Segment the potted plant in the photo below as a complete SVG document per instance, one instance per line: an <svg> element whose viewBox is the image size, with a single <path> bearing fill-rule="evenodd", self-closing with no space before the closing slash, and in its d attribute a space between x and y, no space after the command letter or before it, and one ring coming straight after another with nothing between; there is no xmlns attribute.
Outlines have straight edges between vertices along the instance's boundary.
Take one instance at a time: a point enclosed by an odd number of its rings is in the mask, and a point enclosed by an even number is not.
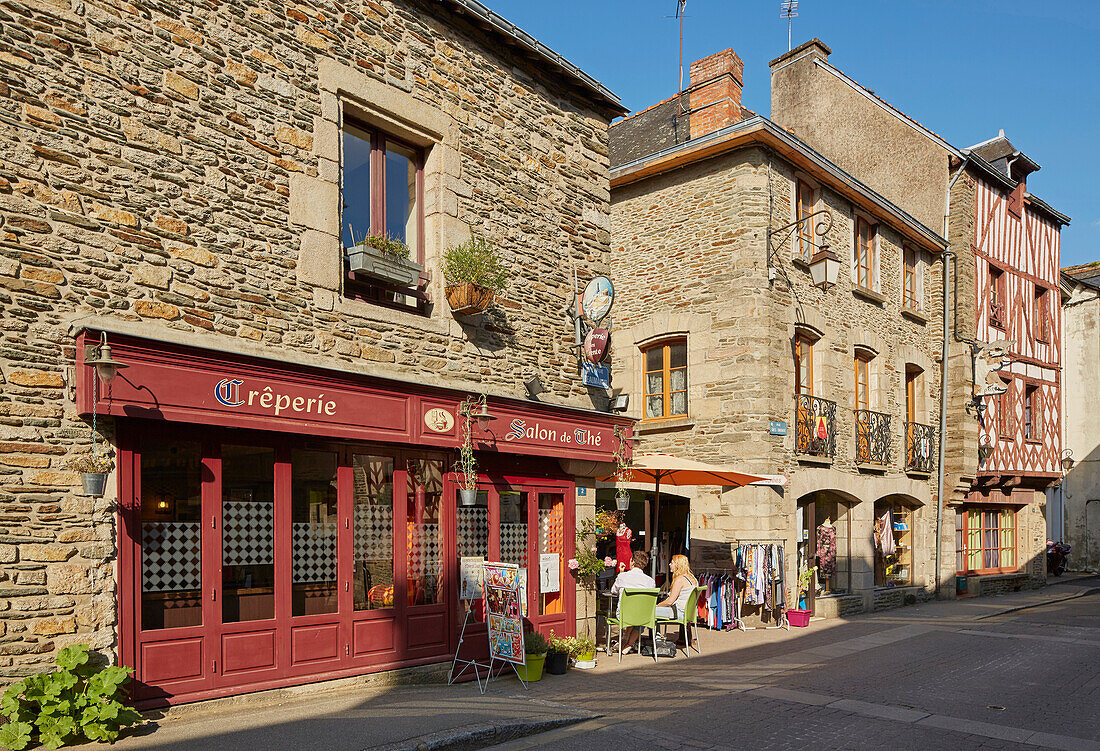
<svg viewBox="0 0 1100 751"><path fill-rule="evenodd" d="M73 471L80 472L81 476L84 494L93 497L100 497L104 495L107 475L112 469L112 460L105 454L94 453L84 454L68 459L64 464L64 468Z"/></svg>
<svg viewBox="0 0 1100 751"><path fill-rule="evenodd" d="M595 667L596 663L595 652L596 654L596 645L594 641L586 635L573 637L570 641L571 651L571 657L573 661L573 666L580 669L590 669Z"/></svg>
<svg viewBox="0 0 1100 751"><path fill-rule="evenodd" d="M548 645L545 663L545 671L550 674L559 675L564 674L568 671L571 648L570 637L557 637L552 630L547 641Z"/></svg>
<svg viewBox="0 0 1100 751"><path fill-rule="evenodd" d="M347 251L350 270L397 286L406 288L415 286L424 267L411 260L409 247L402 241L388 236L369 235L354 243Z"/></svg>
<svg viewBox="0 0 1100 751"><path fill-rule="evenodd" d="M798 600L799 608L788 608L786 612L788 621L791 626L800 627L808 626L809 620L812 614L812 610L804 608L806 595L812 583L817 567L811 567L800 572L798 579L798 589L799 595Z"/></svg>
<svg viewBox="0 0 1100 751"><path fill-rule="evenodd" d="M536 632L525 633L525 664L515 666L521 679L528 682L539 681L542 675L548 647L546 639L540 634Z"/></svg>
<svg viewBox="0 0 1100 751"><path fill-rule="evenodd" d="M472 445L471 426L471 414L475 404L483 403L472 397L468 397L460 406L459 412L463 419L463 441L459 448L459 471L461 475L461 486L458 491L460 505L468 507L476 505L477 497L477 462Z"/></svg>
<svg viewBox="0 0 1100 751"><path fill-rule="evenodd" d="M467 315L472 315L484 312L493 301L494 297L504 289L508 281L509 273L497 248L488 241L471 233L470 238L463 243L446 248L443 255L442 272L446 283L445 292L452 312Z"/></svg>

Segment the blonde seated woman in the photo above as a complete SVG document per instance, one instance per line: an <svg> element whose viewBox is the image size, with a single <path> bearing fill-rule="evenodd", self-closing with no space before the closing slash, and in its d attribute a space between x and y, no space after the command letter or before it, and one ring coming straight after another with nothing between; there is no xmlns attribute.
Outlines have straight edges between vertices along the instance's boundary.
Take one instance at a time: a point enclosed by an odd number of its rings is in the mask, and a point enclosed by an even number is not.
<svg viewBox="0 0 1100 751"><path fill-rule="evenodd" d="M672 578L672 584L668 597L656 605L656 617L676 619L682 617L692 590L700 584L690 569L688 558L683 555L674 555L671 560L670 571Z"/></svg>

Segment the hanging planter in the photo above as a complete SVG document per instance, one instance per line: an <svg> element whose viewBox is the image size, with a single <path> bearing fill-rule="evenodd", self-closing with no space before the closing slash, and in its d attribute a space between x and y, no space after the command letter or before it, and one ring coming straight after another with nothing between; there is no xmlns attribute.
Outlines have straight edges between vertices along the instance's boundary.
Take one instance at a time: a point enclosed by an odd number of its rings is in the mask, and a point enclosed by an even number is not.
<svg viewBox="0 0 1100 751"><path fill-rule="evenodd" d="M86 454L69 459L63 466L70 471L80 472L84 495L95 497L102 497L105 492L107 476L113 466L109 457L101 454Z"/></svg>
<svg viewBox="0 0 1100 751"><path fill-rule="evenodd" d="M618 494L615 496L616 508L620 511L625 511L629 510L630 498L629 494Z"/></svg>
<svg viewBox="0 0 1100 751"><path fill-rule="evenodd" d="M410 249L403 242L389 238L370 235L347 249L347 254L350 271L401 287L408 288L415 286L424 267L410 259Z"/></svg>
<svg viewBox="0 0 1100 751"><path fill-rule="evenodd" d="M458 491L460 505L466 507L471 507L477 505L477 489L475 488L470 489L464 488L460 488Z"/></svg>
<svg viewBox="0 0 1100 751"><path fill-rule="evenodd" d="M494 291L470 282L465 282L460 284L444 287L448 303L453 313L468 315L475 315L484 312L493 302L495 295Z"/></svg>
<svg viewBox="0 0 1100 751"><path fill-rule="evenodd" d="M445 292L452 313L464 315L477 315L488 309L497 294L505 288L509 276L509 272L499 251L490 242L471 233L469 241L447 248L443 255L442 272L446 283Z"/></svg>

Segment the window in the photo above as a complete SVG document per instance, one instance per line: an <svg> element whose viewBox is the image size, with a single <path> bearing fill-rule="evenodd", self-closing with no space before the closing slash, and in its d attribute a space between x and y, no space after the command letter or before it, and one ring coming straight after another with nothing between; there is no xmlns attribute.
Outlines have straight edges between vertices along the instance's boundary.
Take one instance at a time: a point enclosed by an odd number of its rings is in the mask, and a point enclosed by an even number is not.
<svg viewBox="0 0 1100 751"><path fill-rule="evenodd" d="M409 249L409 260L423 265L423 155L421 151L383 133L349 121L345 126L342 137L341 230L344 248L350 248L368 236L387 237L404 243ZM370 293L368 289L356 286L367 280L365 275L353 274L349 277L349 292L356 296L392 301L392 294ZM384 276L369 274L371 285L389 288L416 287Z"/></svg>
<svg viewBox="0 0 1100 751"><path fill-rule="evenodd" d="M645 399L645 419L657 419L687 416L687 354L686 341L680 340L653 346L643 350Z"/></svg>
<svg viewBox="0 0 1100 751"><path fill-rule="evenodd" d="M1042 437L1042 416L1040 390L1037 385L1027 385L1024 391L1024 414L1023 421L1024 437L1025 441L1040 442Z"/></svg>
<svg viewBox="0 0 1100 751"><path fill-rule="evenodd" d="M1047 302L1049 297L1048 292L1045 288L1036 285L1034 292L1034 301L1035 301L1033 313L1034 319L1034 335L1036 340L1046 342L1050 341L1049 330L1049 314Z"/></svg>
<svg viewBox="0 0 1100 751"><path fill-rule="evenodd" d="M870 410L869 385L869 367L872 357L869 353L863 352L857 352L854 359L855 371L855 410Z"/></svg>
<svg viewBox="0 0 1100 751"><path fill-rule="evenodd" d="M917 401L920 390L921 377L923 372L920 368L912 365L907 365L905 372L905 389L906 421L910 423L916 423L917 411Z"/></svg>
<svg viewBox="0 0 1100 751"><path fill-rule="evenodd" d="M1006 300L1004 272L991 264L989 268L989 315L990 325L1005 331L1005 304Z"/></svg>
<svg viewBox="0 0 1100 751"><path fill-rule="evenodd" d="M922 308L919 302L919 285L918 281L919 263L917 252L908 246L903 249L903 293L902 306L910 310L918 311Z"/></svg>
<svg viewBox="0 0 1100 751"><path fill-rule="evenodd" d="M813 383L813 342L804 336L796 336L794 347L795 389L796 394L806 394L812 396L814 392Z"/></svg>
<svg viewBox="0 0 1100 751"><path fill-rule="evenodd" d="M1012 508L981 507L977 508L962 508L956 515L956 565L958 573L964 574L975 573L982 574L1005 573L1016 571L1016 511Z"/></svg>
<svg viewBox="0 0 1100 751"><path fill-rule="evenodd" d="M814 212L815 198L814 190L806 181L799 180L797 184L796 207L796 220L801 220ZM816 250L813 221L809 221L799 225L798 243L797 248L799 257L809 260Z"/></svg>
<svg viewBox="0 0 1100 751"><path fill-rule="evenodd" d="M874 508L873 544L874 548L874 586L910 586L913 582L913 513L911 509L899 503L886 500L875 501Z"/></svg>
<svg viewBox="0 0 1100 751"><path fill-rule="evenodd" d="M873 226L864 219L857 219L856 248L856 284L869 290L874 288L874 259L875 231Z"/></svg>

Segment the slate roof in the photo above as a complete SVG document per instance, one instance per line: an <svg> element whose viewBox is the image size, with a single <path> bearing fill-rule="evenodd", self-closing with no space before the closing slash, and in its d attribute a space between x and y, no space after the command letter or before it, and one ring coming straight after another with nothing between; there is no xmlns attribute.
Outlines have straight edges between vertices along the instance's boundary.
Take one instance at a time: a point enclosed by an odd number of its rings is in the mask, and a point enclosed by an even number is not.
<svg viewBox="0 0 1100 751"><path fill-rule="evenodd" d="M1062 272L1077 281L1100 290L1100 261L1089 263L1063 268Z"/></svg>
<svg viewBox="0 0 1100 751"><path fill-rule="evenodd" d="M609 130L610 165L611 169L686 142L690 139L689 119L686 113L680 114L680 93L612 124ZM742 119L749 119L757 114L742 106ZM683 108L687 109L687 90L682 94Z"/></svg>

